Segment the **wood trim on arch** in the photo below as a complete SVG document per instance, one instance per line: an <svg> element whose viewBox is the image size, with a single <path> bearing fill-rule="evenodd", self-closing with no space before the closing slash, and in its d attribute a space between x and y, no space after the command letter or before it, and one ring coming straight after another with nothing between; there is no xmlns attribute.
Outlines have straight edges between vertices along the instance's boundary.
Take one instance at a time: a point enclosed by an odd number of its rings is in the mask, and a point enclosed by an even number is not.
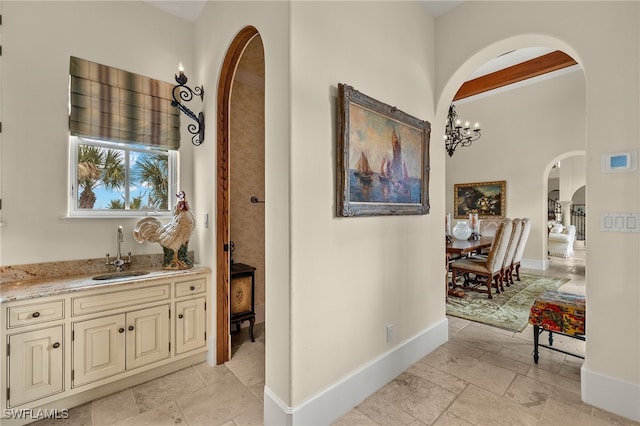
<svg viewBox="0 0 640 426"><path fill-rule="evenodd" d="M462 85L454 97L454 101L465 98L521 81L577 64L575 60L565 53L560 51L555 51L550 53L477 78L466 82Z"/></svg>
<svg viewBox="0 0 640 426"><path fill-rule="evenodd" d="M229 211L229 121L230 99L235 73L237 66L246 47L253 38L260 33L254 26L247 26L238 33L227 50L220 74L217 97L217 169L216 198L217 202L216 213L216 356L216 364L222 364L230 359L230 330L229 317L230 313L229 300L229 292L230 266L229 251L224 249L229 243L230 222Z"/></svg>

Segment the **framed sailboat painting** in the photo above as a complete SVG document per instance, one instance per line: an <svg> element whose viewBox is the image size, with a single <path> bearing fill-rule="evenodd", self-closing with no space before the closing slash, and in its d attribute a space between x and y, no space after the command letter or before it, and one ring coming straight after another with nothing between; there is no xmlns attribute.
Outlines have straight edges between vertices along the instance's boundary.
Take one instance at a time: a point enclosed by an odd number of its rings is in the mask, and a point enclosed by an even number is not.
<svg viewBox="0 0 640 426"><path fill-rule="evenodd" d="M337 216L411 215L423 215L429 213L429 159L430 123L414 117L368 96L345 84L338 84L337 187Z"/></svg>

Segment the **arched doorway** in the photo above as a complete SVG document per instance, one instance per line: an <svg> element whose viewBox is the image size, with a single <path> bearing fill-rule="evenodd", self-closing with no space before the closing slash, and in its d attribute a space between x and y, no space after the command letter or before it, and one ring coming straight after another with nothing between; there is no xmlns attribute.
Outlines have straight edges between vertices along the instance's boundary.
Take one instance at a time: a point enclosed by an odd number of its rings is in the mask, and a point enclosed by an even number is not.
<svg viewBox="0 0 640 426"><path fill-rule="evenodd" d="M501 180L506 181L506 218L529 218L532 226L521 263L523 269L539 271L538 275L547 275L541 271L549 269L547 215L548 184L547 178L551 169L556 162L565 157L561 152L584 153L586 142L586 81L582 69L574 69L545 76L547 78L525 81L511 87L505 86L499 90L482 92L481 96L465 98L465 102L459 102L456 106L463 119L481 122L483 137L468 147L460 148L451 159L445 155L447 209L454 209L454 185L467 182L489 182ZM481 234L485 228L494 218L481 219ZM550 43L549 50L558 49L558 45ZM528 126L534 116L535 127ZM448 105L443 105L442 113L447 110ZM584 180L586 167L581 174ZM582 283L587 281L580 276Z"/></svg>
<svg viewBox="0 0 640 426"><path fill-rule="evenodd" d="M457 183L505 180L507 184L506 216L511 217L529 217L532 222L532 229L528 240L525 258L528 267L534 269L545 269L548 264L547 257L547 180L548 168L562 150L571 151L583 150L586 139L586 80L577 54L560 40L523 36L502 41L486 48L466 61L454 74L445 86L439 103L436 124L439 116L444 116L441 122L445 122L449 105L464 81L486 62L502 57L504 53L527 47L543 46L550 50L560 50L575 59L578 64L577 68L542 76L491 92L487 91L472 98L462 99L455 104L464 120L480 121L484 136L471 146L457 150L452 158L444 156L446 164L446 208L451 209L453 205L453 185ZM535 126L530 127L530 117L535 117ZM567 132L567 123L571 123L571 132ZM484 163L491 167L478 167Z"/></svg>
<svg viewBox="0 0 640 426"><path fill-rule="evenodd" d="M547 202L549 222L549 229L555 224L560 223L565 226L572 225L576 228L574 245L585 246L586 238L586 151L572 151L560 155L550 161L545 171L547 183L548 198ZM549 257L551 263L555 258Z"/></svg>
<svg viewBox="0 0 640 426"><path fill-rule="evenodd" d="M228 49L222 66L217 95L217 155L216 210L216 363L221 364L229 360L231 355L230 336L230 245L231 241L230 192L230 153L231 127L231 101L236 72L246 48L259 33L255 27L249 26L242 29L234 39Z"/></svg>

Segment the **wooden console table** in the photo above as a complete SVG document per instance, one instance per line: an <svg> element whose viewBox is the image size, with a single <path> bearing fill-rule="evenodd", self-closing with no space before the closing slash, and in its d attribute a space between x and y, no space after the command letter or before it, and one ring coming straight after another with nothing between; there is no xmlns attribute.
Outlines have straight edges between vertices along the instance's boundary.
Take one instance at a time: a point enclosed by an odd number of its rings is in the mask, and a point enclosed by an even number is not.
<svg viewBox="0 0 640 426"><path fill-rule="evenodd" d="M249 321L249 334L251 342L255 342L253 331L255 320L255 307L254 303L255 285L255 274L256 268L252 266L240 263L234 263L231 267L230 300L230 325L236 324L236 332L240 332L240 324L245 321Z"/></svg>

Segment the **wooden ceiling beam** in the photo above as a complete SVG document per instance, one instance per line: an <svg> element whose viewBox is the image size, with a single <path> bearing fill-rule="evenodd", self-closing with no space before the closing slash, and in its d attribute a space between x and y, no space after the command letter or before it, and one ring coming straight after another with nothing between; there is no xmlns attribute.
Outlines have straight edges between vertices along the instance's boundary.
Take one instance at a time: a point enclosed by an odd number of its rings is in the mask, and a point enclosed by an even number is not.
<svg viewBox="0 0 640 426"><path fill-rule="evenodd" d="M575 60L565 53L560 51L555 51L513 66L477 78L466 82L462 85L454 97L454 101L462 99L511 84L577 64Z"/></svg>

